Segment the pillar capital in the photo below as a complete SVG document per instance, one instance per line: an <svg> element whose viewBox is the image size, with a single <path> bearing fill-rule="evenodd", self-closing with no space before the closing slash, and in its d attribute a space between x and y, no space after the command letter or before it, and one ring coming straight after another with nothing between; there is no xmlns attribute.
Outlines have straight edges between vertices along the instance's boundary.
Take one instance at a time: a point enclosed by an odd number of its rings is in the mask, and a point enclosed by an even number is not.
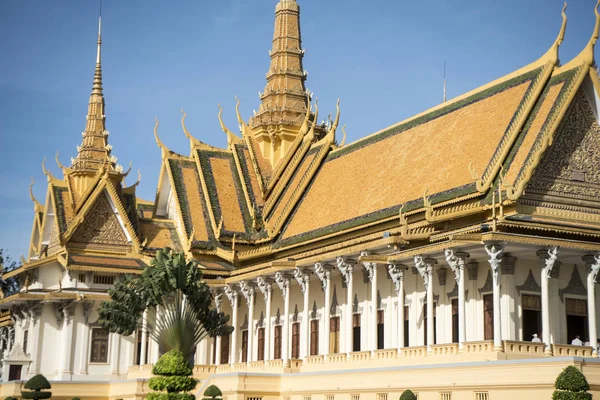
<svg viewBox="0 0 600 400"><path fill-rule="evenodd" d="M251 281L247 281L243 280L245 281L240 281L240 291L244 297L246 301L247 305L250 305L253 299L255 288L255 283Z"/></svg>
<svg viewBox="0 0 600 400"><path fill-rule="evenodd" d="M297 266L294 270L293 275L296 280L298 283L301 289L302 293L306 293L307 283L310 278L311 271L307 269L302 269L302 270L298 267Z"/></svg>
<svg viewBox="0 0 600 400"><path fill-rule="evenodd" d="M232 284L226 284L223 289L226 296L230 302L232 306L232 308L237 300L237 298L238 294L236 286Z"/></svg>
<svg viewBox="0 0 600 400"><path fill-rule="evenodd" d="M350 278L353 273L354 267L356 261L347 258L339 255L336 259L336 265L338 269L344 278L347 285L349 284Z"/></svg>
<svg viewBox="0 0 600 400"><path fill-rule="evenodd" d="M466 261L469 257L469 253L462 251L455 251L452 249L445 249L444 252L447 264L451 269L454 273L456 282L460 281L459 280L460 269L464 268Z"/></svg>
<svg viewBox="0 0 600 400"><path fill-rule="evenodd" d="M280 289L285 300L285 298L287 298L289 290L290 280L290 274L286 273L283 273L278 271L275 275L275 282Z"/></svg>
<svg viewBox="0 0 600 400"><path fill-rule="evenodd" d="M261 276L257 278L256 283L257 286L263 295L265 300L266 301L267 301L272 289L272 285L273 281L271 278L266 278Z"/></svg>
<svg viewBox="0 0 600 400"><path fill-rule="evenodd" d="M333 267L332 265L320 262L316 262L318 263L315 263L314 268L315 273L320 280L322 285L322 289L325 290L327 287L330 276L331 271Z"/></svg>
<svg viewBox="0 0 600 400"><path fill-rule="evenodd" d="M535 252L539 259L541 269L546 271L545 274L546 279L553 277L552 272L555 266L560 268L560 262L557 258L560 249L556 246L548 249L542 249Z"/></svg>
<svg viewBox="0 0 600 400"><path fill-rule="evenodd" d="M404 279L404 273L408 267L403 264L388 264L388 272L394 284L396 293L397 295L401 295L400 291L401 287L401 283Z"/></svg>
<svg viewBox="0 0 600 400"><path fill-rule="evenodd" d="M594 255L586 255L582 257L582 259L586 264L588 267L588 273L592 276L593 282L596 282L596 278L600 269L600 254L596 254Z"/></svg>

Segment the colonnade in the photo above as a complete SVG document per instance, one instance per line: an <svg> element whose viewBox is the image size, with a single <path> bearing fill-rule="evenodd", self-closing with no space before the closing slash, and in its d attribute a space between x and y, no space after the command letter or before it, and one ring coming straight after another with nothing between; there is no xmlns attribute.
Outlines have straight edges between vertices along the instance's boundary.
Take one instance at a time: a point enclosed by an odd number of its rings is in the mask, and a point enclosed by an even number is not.
<svg viewBox="0 0 600 400"><path fill-rule="evenodd" d="M327 356L330 352L329 326L331 305L331 274L334 269L338 270L347 289L342 332L344 339L339 352L350 354L353 350L353 321L354 271L362 266L370 284L370 299L367 329L367 350L377 350L377 283L378 263L354 260L346 257L337 257L333 263L316 262L312 267L297 267L293 270L276 272L274 276L261 276L254 280L244 280L227 285L218 291L216 304L221 309L222 293L229 301L232 309L231 322L234 327L239 328L238 303L240 295L245 299L248 321L254 321L254 298L258 288L265 303L265 321L271 321L272 316L271 308L273 289L283 297L281 359L286 363L290 358L290 293L292 282L296 281L303 295L303 304L300 333L299 358L310 357L311 342L310 317L311 275L315 275L323 288L324 304L322 311L325 331L320 340L318 354ZM425 288L427 332L425 344L429 353L434 342L434 315L433 272L439 261L435 258L422 255L415 255L411 264L392 263L387 265L387 272L394 285L397 304L396 345L401 352L405 342L404 322L405 318L404 295L404 274L410 268L415 268L422 280ZM465 268L470 256L468 252L445 249L444 254L445 264L453 273L458 289L458 350L463 349L466 339L466 281ZM541 268L541 309L543 338L546 353L551 354L552 341L550 323L549 281L554 266L561 264L558 260L559 248L553 247L537 251ZM503 345L502 340L500 277L504 251L503 245L496 243L484 244L492 276L493 310L493 346L496 351L502 351ZM596 343L597 337L596 325L595 282L600 266L600 255L587 255L582 257L588 268L587 280L589 339L590 343ZM272 323L264 325L264 361L274 359ZM246 362L257 361L252 346L256 345L253 326L248 326L247 340L248 346ZM239 363L239 344L235 333L229 342L229 364ZM221 338L217 338L214 363L221 363ZM368 254L363 252L360 259Z"/></svg>

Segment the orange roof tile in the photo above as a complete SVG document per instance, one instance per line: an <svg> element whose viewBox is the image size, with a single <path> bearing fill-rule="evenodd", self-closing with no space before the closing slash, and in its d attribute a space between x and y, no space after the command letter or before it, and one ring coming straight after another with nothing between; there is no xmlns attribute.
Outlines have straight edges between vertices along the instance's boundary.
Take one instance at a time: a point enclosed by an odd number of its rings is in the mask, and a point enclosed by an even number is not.
<svg viewBox="0 0 600 400"><path fill-rule="evenodd" d="M165 247L169 247L175 250L180 250L181 246L178 239L174 224L165 221L147 220L141 220L139 222L142 240L147 240L146 247L152 249L160 249Z"/></svg>
<svg viewBox="0 0 600 400"><path fill-rule="evenodd" d="M435 194L463 187L474 186L469 169L470 164L478 171L484 171L520 105L524 100L538 70L511 79L416 119L401 123L336 151L329 155L282 234L282 241L313 231L332 232L342 223L360 225L360 218L375 218L376 213L394 208L396 213L401 204L422 199L424 192Z"/></svg>

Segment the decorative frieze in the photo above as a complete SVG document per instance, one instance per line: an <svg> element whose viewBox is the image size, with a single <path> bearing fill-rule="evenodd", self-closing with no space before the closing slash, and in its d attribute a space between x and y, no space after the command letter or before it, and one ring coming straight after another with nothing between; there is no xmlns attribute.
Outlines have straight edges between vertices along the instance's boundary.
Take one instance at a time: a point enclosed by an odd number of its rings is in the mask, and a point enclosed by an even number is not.
<svg viewBox="0 0 600 400"><path fill-rule="evenodd" d="M559 297L562 303L564 301L564 295L572 295L587 296L587 291L585 286L581 278L577 265L574 265L574 267L569 281L566 287L559 289Z"/></svg>
<svg viewBox="0 0 600 400"><path fill-rule="evenodd" d="M541 288L539 284L537 282L535 278L532 270L530 269L527 277L523 284L516 287L517 291L518 295L519 294L523 291L527 292L540 293L541 293Z"/></svg>

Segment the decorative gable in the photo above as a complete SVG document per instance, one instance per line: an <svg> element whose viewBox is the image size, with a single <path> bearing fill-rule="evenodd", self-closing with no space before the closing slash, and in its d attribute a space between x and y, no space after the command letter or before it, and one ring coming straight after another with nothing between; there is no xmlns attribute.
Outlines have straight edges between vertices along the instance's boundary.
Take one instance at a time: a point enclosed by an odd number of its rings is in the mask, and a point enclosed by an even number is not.
<svg viewBox="0 0 600 400"><path fill-rule="evenodd" d="M560 126L559 131L543 157L526 189L528 195L533 193L598 201L600 194L600 144L600 127L587 98L582 88L580 88Z"/></svg>
<svg viewBox="0 0 600 400"><path fill-rule="evenodd" d="M74 233L70 241L72 243L97 246L108 246L112 248L117 247L122 247L127 251L131 244L131 240L118 216L115 212L115 208L111 203L108 196L104 193L99 196L94 204L87 213L84 220Z"/></svg>

